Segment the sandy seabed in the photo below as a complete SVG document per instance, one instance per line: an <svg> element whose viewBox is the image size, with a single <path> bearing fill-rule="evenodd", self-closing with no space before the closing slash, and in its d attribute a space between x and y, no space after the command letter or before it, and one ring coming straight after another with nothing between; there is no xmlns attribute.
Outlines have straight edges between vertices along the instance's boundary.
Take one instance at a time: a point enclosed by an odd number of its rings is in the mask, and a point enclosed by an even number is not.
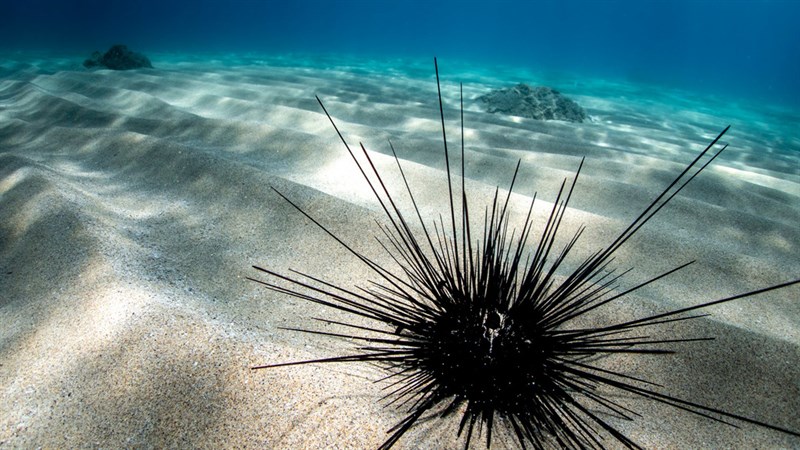
<svg viewBox="0 0 800 450"><path fill-rule="evenodd" d="M374 278L366 268L278 196L273 187L287 195L360 250L390 265L375 238L382 214L313 96L320 96L350 142L363 141L397 192L402 192L386 142L392 139L424 215L432 220L446 207L446 186L433 66L422 65L407 73L365 66L216 61L154 62L158 69L122 72L65 67L19 58L5 59L0 84L0 448L140 447L375 448L403 414L380 403L382 371L369 365L304 366L252 372L250 366L343 354L349 343L286 332L279 327L309 326L310 318L329 314L320 307L268 291L244 278L258 275L250 266L302 270L348 286ZM624 281L629 286L693 259L696 264L626 299L610 316L665 311L788 281L800 276L800 141L797 114L622 83L586 80L554 85L585 106L593 120L587 123L539 122L484 113L474 99L488 90L531 79L450 72L443 62L443 92L450 135L458 143L458 81L464 81L467 184L474 205L486 204L496 186L506 187L518 158L523 163L512 203L520 213L537 191L537 211L547 211L563 178L572 178L582 156L586 161L564 225L565 233L587 225L576 252L585 255L609 243L727 123L734 125L724 139L731 147L618 253L617 265L636 268ZM710 316L684 324L676 331L691 336L716 336L716 341L680 345L678 355L620 359L620 366L665 386L671 394L800 431L800 291L795 287L709 309ZM800 439L746 424L737 429L670 408L622 396L642 417L630 422L609 416L608 420L643 446L655 448L800 448ZM452 421L427 421L401 440L400 448L459 448ZM514 448L514 442L499 436L494 446Z"/></svg>

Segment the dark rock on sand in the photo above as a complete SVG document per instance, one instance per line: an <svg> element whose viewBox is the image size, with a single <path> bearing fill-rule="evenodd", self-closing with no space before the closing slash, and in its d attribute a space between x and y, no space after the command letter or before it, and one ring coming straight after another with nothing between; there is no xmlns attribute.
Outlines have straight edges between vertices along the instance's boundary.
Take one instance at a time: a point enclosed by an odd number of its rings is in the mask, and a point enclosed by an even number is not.
<svg viewBox="0 0 800 450"><path fill-rule="evenodd" d="M521 83L513 87L495 90L477 98L485 104L487 112L519 116L539 120L561 120L580 123L588 118L587 112L575 102L550 87L532 87Z"/></svg>
<svg viewBox="0 0 800 450"><path fill-rule="evenodd" d="M130 50L124 45L113 45L105 54L101 54L99 51L95 51L90 58L84 61L83 65L88 68L99 67L103 67L115 70L126 70L140 68L152 68L150 60L142 54Z"/></svg>

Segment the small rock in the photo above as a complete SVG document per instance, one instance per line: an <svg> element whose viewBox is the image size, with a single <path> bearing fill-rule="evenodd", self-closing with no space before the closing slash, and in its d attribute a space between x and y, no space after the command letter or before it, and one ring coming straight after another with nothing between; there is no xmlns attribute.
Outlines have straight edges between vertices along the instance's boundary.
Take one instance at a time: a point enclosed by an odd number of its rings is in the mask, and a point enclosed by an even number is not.
<svg viewBox="0 0 800 450"><path fill-rule="evenodd" d="M115 70L126 70L140 68L154 68L148 58L142 54L130 50L124 45L113 45L104 55L97 51L93 52L91 58L85 60L83 64L86 68L103 67Z"/></svg>
<svg viewBox="0 0 800 450"><path fill-rule="evenodd" d="M494 90L485 95L478 97L486 106L486 111L490 113L500 113L540 120L561 120L580 123L587 119L588 115L583 108L573 101L552 88L539 86L534 87L521 83L514 87Z"/></svg>

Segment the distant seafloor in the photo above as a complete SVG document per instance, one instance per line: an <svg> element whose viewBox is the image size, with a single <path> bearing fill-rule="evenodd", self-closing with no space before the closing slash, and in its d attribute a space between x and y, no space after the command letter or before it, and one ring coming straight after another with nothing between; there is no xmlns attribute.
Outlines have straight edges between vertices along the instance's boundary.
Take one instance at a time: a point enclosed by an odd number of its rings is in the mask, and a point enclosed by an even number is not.
<svg viewBox="0 0 800 450"><path fill-rule="evenodd" d="M325 365L251 371L250 366L343 354L350 343L292 333L279 327L316 327L313 318L332 314L319 307L260 288L244 278L258 275L250 265L312 273L346 286L362 285L375 276L276 194L273 187L300 204L348 242L391 267L377 240L382 214L314 97L320 97L350 143L363 142L396 192L403 192L387 142L391 138L426 220L435 220L448 204L433 61L309 55L149 54L156 68L119 72L81 68L82 58L7 53L0 66L0 354L0 447L142 447L375 448L403 414L381 404L381 370L369 365ZM518 159L522 166L510 205L518 221L536 192L535 224L542 225L562 179L572 179L582 157L586 158L564 225L564 237L586 224L573 262L607 244L729 123L728 149L619 252L615 264L622 270L633 268L620 290L694 259L690 267L630 296L596 320L666 311L783 282L800 277L800 113L789 108L622 80L582 78L577 74L504 67L471 67L469 62L439 60L448 134L454 149L460 144L459 85L463 81L467 185L473 205L488 204L496 186L506 189ZM678 326L675 333L716 337L715 341L679 345L677 355L619 359L612 363L662 385L670 394L800 431L800 288L795 287L708 309L710 315ZM607 420L645 447L783 448L800 446L798 438L748 425L738 429L660 405L625 397L617 399L643 415L632 422L611 416ZM583 106L592 120L579 124L487 114L476 97L520 82L554 87ZM453 420L424 422L400 442L401 448L457 448ZM497 448L515 446L500 433Z"/></svg>

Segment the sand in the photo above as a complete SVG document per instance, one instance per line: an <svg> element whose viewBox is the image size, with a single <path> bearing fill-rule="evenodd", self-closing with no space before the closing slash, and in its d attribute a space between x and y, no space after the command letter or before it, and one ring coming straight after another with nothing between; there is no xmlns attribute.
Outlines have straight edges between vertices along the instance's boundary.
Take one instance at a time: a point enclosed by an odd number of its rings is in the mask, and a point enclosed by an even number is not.
<svg viewBox="0 0 800 450"><path fill-rule="evenodd" d="M250 266L303 270L348 286L372 278L364 267L272 191L273 186L309 210L347 242L389 264L374 238L381 213L313 97L319 94L350 142L363 141L392 185L400 190L386 140L393 139L427 219L445 207L443 165L435 86L429 62L260 59L218 60L153 58L157 70L84 71L68 60L32 60L19 55L4 59L0 89L0 448L146 447L313 448L376 448L402 414L380 404L382 371L369 365L327 365L251 371L249 367L346 353L349 343L291 333L280 326L309 326L310 318L328 313L319 307L265 290L244 278L258 275ZM795 279L800 273L800 142L796 112L620 82L570 79L554 85L586 107L593 120L585 124L543 122L486 114L473 99L491 89L518 81L559 83L557 78L498 71L479 75L442 64L450 137L458 141L458 81L464 81L468 186L476 206L486 202L496 185L507 186L516 160L522 159L520 181L513 200L517 214L536 191L545 212L563 178L572 176L582 156L587 158L564 229L588 226L577 252L583 255L610 241L720 129L731 122L727 152L619 252L619 267L635 269L626 282L631 284L693 259L694 266L630 298L611 316L664 311ZM677 356L620 360L620 365L666 386L672 394L800 431L800 288L796 287L709 309L710 316L681 326L680 333L718 337L714 342L682 345ZM798 438L748 425L737 429L665 407L625 397L642 416L633 423L608 418L643 446L658 448L771 448L800 446ZM405 436L398 448L458 448L451 423L427 422ZM500 436L496 448L515 447Z"/></svg>

